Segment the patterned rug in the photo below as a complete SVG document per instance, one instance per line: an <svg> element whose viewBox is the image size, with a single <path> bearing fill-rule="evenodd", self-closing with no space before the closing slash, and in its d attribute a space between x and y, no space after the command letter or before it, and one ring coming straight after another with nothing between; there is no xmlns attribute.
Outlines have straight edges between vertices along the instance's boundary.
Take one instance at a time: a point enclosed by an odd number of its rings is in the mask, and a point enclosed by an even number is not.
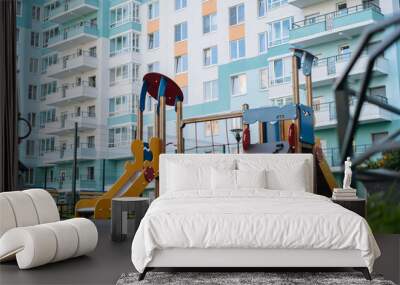
<svg viewBox="0 0 400 285"><path fill-rule="evenodd" d="M116 285L128 285L141 284L139 285L152 284L162 285L165 284L180 284L178 285L195 284L231 285L262 284L274 285L277 284L292 285L302 284L347 285L369 284L384 285L396 285L391 281L385 280L380 276L372 275L373 281L366 280L360 272L320 272L316 273L312 272L148 272L144 280L138 282L138 273L134 273L122 274Z"/></svg>

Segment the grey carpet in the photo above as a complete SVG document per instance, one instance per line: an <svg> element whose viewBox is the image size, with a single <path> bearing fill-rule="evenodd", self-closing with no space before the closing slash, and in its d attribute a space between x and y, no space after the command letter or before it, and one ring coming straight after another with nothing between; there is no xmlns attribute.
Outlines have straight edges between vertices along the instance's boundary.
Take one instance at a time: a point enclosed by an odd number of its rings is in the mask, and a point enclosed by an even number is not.
<svg viewBox="0 0 400 285"><path fill-rule="evenodd" d="M196 284L231 285L236 284L240 285L251 284L264 284L273 285L277 284L294 285L300 284L349 285L367 284L386 285L396 285L391 281L385 280L380 276L373 275L373 281L366 280L360 272L320 272L316 273L312 272L281 272L277 273L273 272L148 272L144 280L138 281L138 273L133 273L123 274L117 282L117 285L132 285L141 284L139 285L154 284L160 285L167 284L173 285Z"/></svg>

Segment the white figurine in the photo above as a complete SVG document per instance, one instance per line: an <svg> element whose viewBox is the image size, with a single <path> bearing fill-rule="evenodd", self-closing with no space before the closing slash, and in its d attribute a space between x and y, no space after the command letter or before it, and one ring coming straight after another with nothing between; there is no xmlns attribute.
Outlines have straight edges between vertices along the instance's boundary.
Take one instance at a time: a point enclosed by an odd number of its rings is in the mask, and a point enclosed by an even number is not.
<svg viewBox="0 0 400 285"><path fill-rule="evenodd" d="M349 156L347 159L344 164L345 165L344 176L343 185L343 189L353 189L351 188L352 172L352 168L351 170L352 163Z"/></svg>

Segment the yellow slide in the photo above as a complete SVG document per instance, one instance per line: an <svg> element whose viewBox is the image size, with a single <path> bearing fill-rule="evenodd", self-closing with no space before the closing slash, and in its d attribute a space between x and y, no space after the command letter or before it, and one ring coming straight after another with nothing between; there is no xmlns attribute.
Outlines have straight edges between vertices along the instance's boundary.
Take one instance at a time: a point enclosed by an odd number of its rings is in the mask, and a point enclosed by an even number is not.
<svg viewBox="0 0 400 285"><path fill-rule="evenodd" d="M317 163L316 167L317 175L317 184L318 192L326 196L330 197L333 189L337 187L337 183L335 178L329 166L329 165L325 159L321 146L319 137L317 138L314 147L314 153L316 157L316 161Z"/></svg>
<svg viewBox="0 0 400 285"><path fill-rule="evenodd" d="M157 138L151 138L149 144L149 149L145 149L145 143L140 140L134 140L131 144L131 151L134 158L133 162L129 161L124 165L125 169L123 173L108 191L100 197L93 199L85 199L79 200L75 207L75 214L77 217L86 215L92 212L95 219L108 219L111 215L111 199L115 197L136 197L142 194L146 187L154 178L158 177L160 146L160 140Z"/></svg>

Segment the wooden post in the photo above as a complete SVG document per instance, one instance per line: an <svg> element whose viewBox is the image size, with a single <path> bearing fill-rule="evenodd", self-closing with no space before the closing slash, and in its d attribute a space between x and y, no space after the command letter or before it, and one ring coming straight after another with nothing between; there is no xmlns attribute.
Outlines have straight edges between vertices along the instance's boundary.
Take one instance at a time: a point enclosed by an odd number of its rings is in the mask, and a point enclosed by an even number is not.
<svg viewBox="0 0 400 285"><path fill-rule="evenodd" d="M182 101L178 100L176 104L176 124L177 142L177 153L183 153L183 130L181 125L182 121Z"/></svg>
<svg viewBox="0 0 400 285"><path fill-rule="evenodd" d="M143 112L138 107L137 124L137 132L136 139L141 140L143 140Z"/></svg>
<svg viewBox="0 0 400 285"><path fill-rule="evenodd" d="M159 99L160 108L159 111L159 131L161 143L161 146L160 153L165 153L166 143L166 97L164 96L160 96Z"/></svg>
<svg viewBox="0 0 400 285"><path fill-rule="evenodd" d="M312 86L312 78L311 74L305 77L306 85L307 101L307 105L311 107L313 107L313 103Z"/></svg>
<svg viewBox="0 0 400 285"><path fill-rule="evenodd" d="M157 104L154 104L154 137L158 138L159 136L160 138L159 127L159 115L157 109Z"/></svg>
<svg viewBox="0 0 400 285"><path fill-rule="evenodd" d="M294 102L295 104L299 104L300 103L299 86L299 72L297 66L297 58L293 53L292 58L292 86Z"/></svg>
<svg viewBox="0 0 400 285"><path fill-rule="evenodd" d="M258 122L259 139L259 143L262 143L266 142L264 140L264 126L263 122Z"/></svg>

